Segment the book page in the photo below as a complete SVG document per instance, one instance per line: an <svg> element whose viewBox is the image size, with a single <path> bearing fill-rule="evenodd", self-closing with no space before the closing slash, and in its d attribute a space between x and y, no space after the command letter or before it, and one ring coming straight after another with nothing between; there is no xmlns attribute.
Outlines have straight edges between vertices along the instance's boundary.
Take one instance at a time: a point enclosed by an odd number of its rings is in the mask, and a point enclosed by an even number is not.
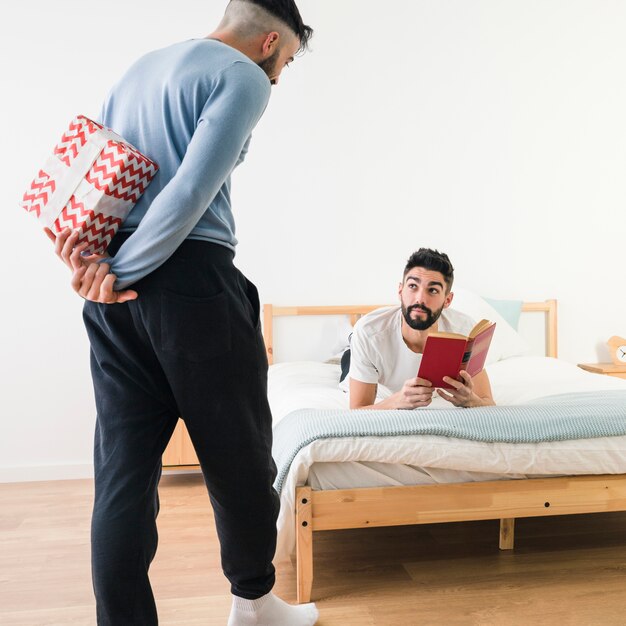
<svg viewBox="0 0 626 626"><path fill-rule="evenodd" d="M493 322L488 321L490 320L483 319L476 324L472 329L469 335L470 338L476 337L486 328L490 326Z"/></svg>
<svg viewBox="0 0 626 626"><path fill-rule="evenodd" d="M495 322L485 328L478 336L473 339L473 346L471 350L471 355L468 363L466 369L469 375L473 377L483 369L486 359L488 351L495 329Z"/></svg>

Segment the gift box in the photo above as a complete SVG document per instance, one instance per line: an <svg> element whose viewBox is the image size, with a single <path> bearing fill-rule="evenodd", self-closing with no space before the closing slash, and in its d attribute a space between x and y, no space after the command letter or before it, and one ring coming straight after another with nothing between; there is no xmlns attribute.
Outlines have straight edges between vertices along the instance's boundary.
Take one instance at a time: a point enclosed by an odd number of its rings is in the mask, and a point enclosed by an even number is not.
<svg viewBox="0 0 626 626"><path fill-rule="evenodd" d="M57 234L68 227L80 233L78 243L88 242L87 252L100 254L104 252L124 220L158 170L158 165L111 130L83 116L79 116L74 119L49 158L24 195L21 204L25 210L36 215L39 220Z"/></svg>

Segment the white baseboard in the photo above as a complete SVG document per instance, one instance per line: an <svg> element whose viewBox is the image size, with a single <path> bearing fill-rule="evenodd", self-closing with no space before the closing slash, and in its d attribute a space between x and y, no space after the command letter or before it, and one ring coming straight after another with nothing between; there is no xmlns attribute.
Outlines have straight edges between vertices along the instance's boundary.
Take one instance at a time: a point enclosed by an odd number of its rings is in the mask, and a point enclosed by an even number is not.
<svg viewBox="0 0 626 626"><path fill-rule="evenodd" d="M93 478L94 473L92 464L76 464L74 465L27 466L15 467L0 467L0 483L26 482Z"/></svg>

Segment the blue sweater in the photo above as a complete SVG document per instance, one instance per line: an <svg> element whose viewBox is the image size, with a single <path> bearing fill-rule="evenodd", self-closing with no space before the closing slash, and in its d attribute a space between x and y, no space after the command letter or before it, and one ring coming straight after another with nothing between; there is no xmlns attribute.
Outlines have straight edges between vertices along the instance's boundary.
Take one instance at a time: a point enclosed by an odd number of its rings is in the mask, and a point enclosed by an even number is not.
<svg viewBox="0 0 626 626"><path fill-rule="evenodd" d="M266 108L272 87L265 73L244 54L215 40L202 39L183 42L148 54L139 59L113 88L103 105L101 122L115 131L158 164L159 171L122 225L121 232L133 232L111 261L111 271L118 277L114 288L122 289L144 277L165 262L186 238L203 240L223 245L234 250L237 243L230 199L230 174L244 159L252 131Z"/></svg>

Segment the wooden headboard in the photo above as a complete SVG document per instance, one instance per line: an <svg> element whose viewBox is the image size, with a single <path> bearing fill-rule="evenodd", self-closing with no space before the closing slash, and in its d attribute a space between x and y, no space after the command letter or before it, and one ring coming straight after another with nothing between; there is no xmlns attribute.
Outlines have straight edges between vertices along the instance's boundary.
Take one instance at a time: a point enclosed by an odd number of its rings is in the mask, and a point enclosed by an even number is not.
<svg viewBox="0 0 626 626"><path fill-rule="evenodd" d="M361 316L381 307L391 305L349 305L327 306L275 306L271 304L263 304L263 332L269 365L273 363L273 326L274 318L280 316L312 316L345 315L350 318L350 322L353 326ZM522 308L523 313L543 313L545 317L545 352L547 356L557 358L557 301L553 299L540 302L524 302Z"/></svg>

